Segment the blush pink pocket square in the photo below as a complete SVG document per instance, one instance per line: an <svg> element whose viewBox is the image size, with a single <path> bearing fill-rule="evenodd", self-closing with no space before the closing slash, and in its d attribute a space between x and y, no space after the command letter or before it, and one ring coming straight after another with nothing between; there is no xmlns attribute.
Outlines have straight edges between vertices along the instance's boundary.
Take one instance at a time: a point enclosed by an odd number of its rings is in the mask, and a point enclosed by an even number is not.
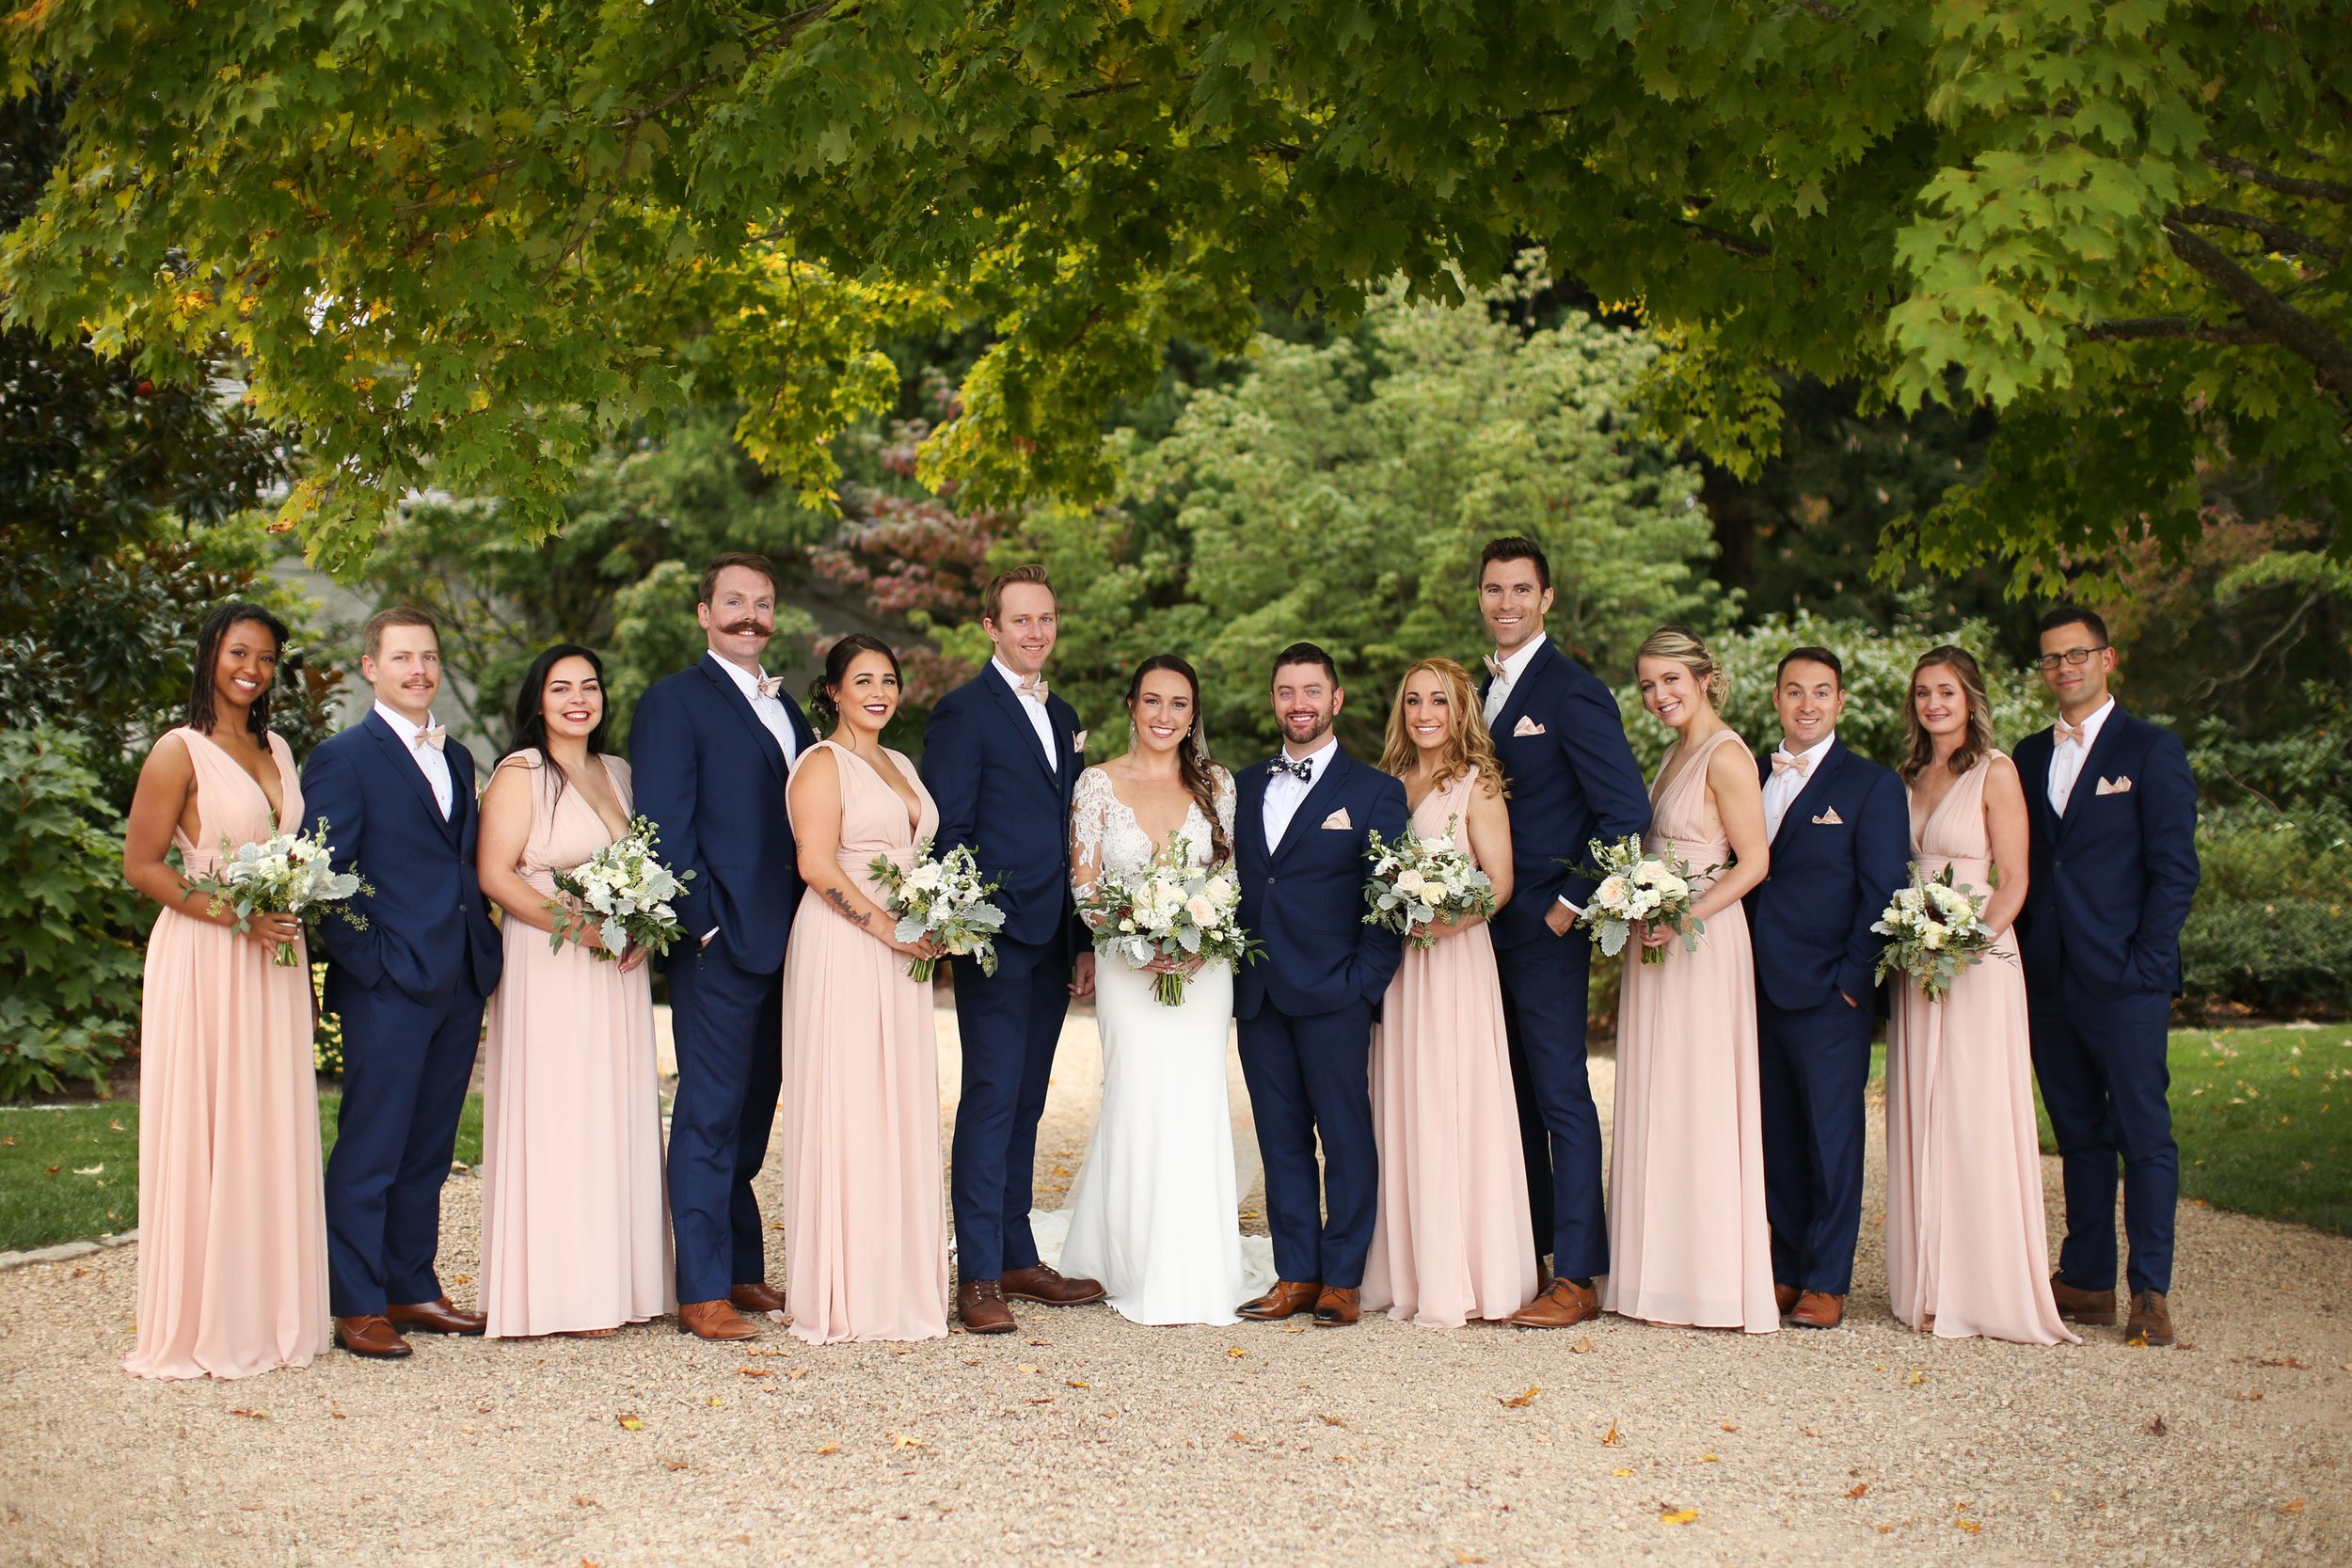
<svg viewBox="0 0 2352 1568"><path fill-rule="evenodd" d="M1074 733L1073 736L1073 749L1074 754L1083 754L1086 750L1089 741L1089 732L1086 730L1081 730Z"/></svg>
<svg viewBox="0 0 2352 1568"><path fill-rule="evenodd" d="M1544 726L1526 715L1521 717L1512 733L1515 737L1540 736L1547 733Z"/></svg>
<svg viewBox="0 0 2352 1568"><path fill-rule="evenodd" d="M2105 796L2128 793L2133 789L2133 780L2126 776L2110 780L2104 777L2098 780L2095 791L2096 796Z"/></svg>
<svg viewBox="0 0 2352 1568"><path fill-rule="evenodd" d="M1352 821L1345 808L1333 811L1321 824L1322 828L1327 830L1352 830Z"/></svg>
<svg viewBox="0 0 2352 1568"><path fill-rule="evenodd" d="M1813 816L1810 820L1817 825L1844 825L1844 819L1832 808L1823 813Z"/></svg>

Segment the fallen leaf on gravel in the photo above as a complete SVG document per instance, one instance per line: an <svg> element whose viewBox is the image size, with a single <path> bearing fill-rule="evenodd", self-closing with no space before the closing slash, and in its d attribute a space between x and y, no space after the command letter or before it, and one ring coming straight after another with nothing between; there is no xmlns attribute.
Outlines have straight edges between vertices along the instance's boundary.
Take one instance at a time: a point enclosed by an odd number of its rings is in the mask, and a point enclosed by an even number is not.
<svg viewBox="0 0 2352 1568"><path fill-rule="evenodd" d="M1581 1339L1569 1347L1570 1353L1580 1354L1588 1353L1597 1348L1597 1342L1594 1338L1588 1337Z"/></svg>
<svg viewBox="0 0 2352 1568"><path fill-rule="evenodd" d="M2168 1428L2163 1416L2159 1414L2147 1423L2145 1430L2148 1435L2160 1438L2168 1433Z"/></svg>
<svg viewBox="0 0 2352 1568"><path fill-rule="evenodd" d="M1702 1464L1720 1463L1719 1456L1712 1453L1702 1453L1696 1462Z"/></svg>
<svg viewBox="0 0 2352 1568"><path fill-rule="evenodd" d="M1720 1430L1728 1433L1738 1433L1740 1429L1737 1422L1724 1421L1720 1424Z"/></svg>
<svg viewBox="0 0 2352 1568"><path fill-rule="evenodd" d="M785 1376L789 1380L796 1381L805 1379L809 1374L810 1369L803 1367L787 1370Z"/></svg>
<svg viewBox="0 0 2352 1568"><path fill-rule="evenodd" d="M1845 1497L1849 1499L1856 1499L1865 1496L1869 1489L1869 1482L1865 1481L1858 1483L1844 1494Z"/></svg>
<svg viewBox="0 0 2352 1568"><path fill-rule="evenodd" d="M2237 1397L2244 1402L2261 1402L2265 1398L2263 1391L2259 1389L2251 1389Z"/></svg>
<svg viewBox="0 0 2352 1568"><path fill-rule="evenodd" d="M1043 1339L1030 1339L1025 1342L1032 1347L1041 1347L1049 1345L1050 1341Z"/></svg>
<svg viewBox="0 0 2352 1568"><path fill-rule="evenodd" d="M1929 1381L1929 1375L1926 1371L1914 1370L1907 1377L1907 1383L1911 1386L1919 1386Z"/></svg>
<svg viewBox="0 0 2352 1568"><path fill-rule="evenodd" d="M571 1500L577 1506L585 1508L597 1506L596 1498L579 1495L574 1495Z"/></svg>
<svg viewBox="0 0 2352 1568"><path fill-rule="evenodd" d="M821 1456L834 1454L839 1452L839 1444L830 1442L819 1446L810 1451L815 1455Z"/></svg>
<svg viewBox="0 0 2352 1568"><path fill-rule="evenodd" d="M1622 1440L1617 1424L1613 1419L1611 1425L1600 1440L1601 1447L1620 1447Z"/></svg>
<svg viewBox="0 0 2352 1568"><path fill-rule="evenodd" d="M723 1407L725 1402L720 1396L710 1396L704 1402L708 1407Z"/></svg>
<svg viewBox="0 0 2352 1568"><path fill-rule="evenodd" d="M666 1470L673 1472L684 1471L689 1468L690 1462L682 1459L675 1460L666 1460L662 1462Z"/></svg>
<svg viewBox="0 0 2352 1568"><path fill-rule="evenodd" d="M2283 1515L2299 1514L2305 1509L2305 1500L2299 1497L2278 1507L2277 1512Z"/></svg>
<svg viewBox="0 0 2352 1568"><path fill-rule="evenodd" d="M1227 1354L1230 1358L1244 1358L1248 1353L1240 1347L1229 1347Z"/></svg>
<svg viewBox="0 0 2352 1568"><path fill-rule="evenodd" d="M1229 1441L1239 1444L1247 1444L1249 1440L1245 1434L1237 1431L1229 1432Z"/></svg>
<svg viewBox="0 0 2352 1568"><path fill-rule="evenodd" d="M900 1433L890 1433L894 1448L901 1449L922 1449L928 1446L925 1441L910 1434Z"/></svg>
<svg viewBox="0 0 2352 1568"><path fill-rule="evenodd" d="M1476 1564L1483 1564L1487 1560L1485 1557L1463 1552L1456 1549L1455 1562L1458 1568L1462 1565Z"/></svg>
<svg viewBox="0 0 2352 1568"><path fill-rule="evenodd" d="M1034 1405L1038 1405L1054 1402L1054 1396L1030 1397L1025 1402Z"/></svg>
<svg viewBox="0 0 2352 1568"><path fill-rule="evenodd" d="M465 1274L456 1274L450 1276L453 1283L463 1285L472 1283L473 1279L471 1275Z"/></svg>
<svg viewBox="0 0 2352 1568"><path fill-rule="evenodd" d="M1333 1427L1344 1427L1348 1424L1343 1419L1322 1413L1316 1413L1316 1418L1324 1424Z"/></svg>
<svg viewBox="0 0 2352 1568"><path fill-rule="evenodd" d="M641 1418L633 1413L622 1413L615 1417L618 1424L623 1430L634 1432L642 1429L644 1423Z"/></svg>
<svg viewBox="0 0 2352 1568"><path fill-rule="evenodd" d="M90 1272L87 1268L78 1267L72 1271L70 1277L76 1278L86 1277Z"/></svg>
<svg viewBox="0 0 2352 1568"><path fill-rule="evenodd" d="M1514 1398L1499 1398L1499 1402L1506 1408L1526 1408L1533 1403L1541 1391L1540 1386L1532 1386L1522 1394Z"/></svg>
<svg viewBox="0 0 2352 1568"><path fill-rule="evenodd" d="M1820 1429L1815 1426L1808 1425L1800 1428L1801 1433L1804 1436L1818 1438L1820 1434Z"/></svg>
<svg viewBox="0 0 2352 1568"><path fill-rule="evenodd" d="M2265 1357L2259 1360L2258 1365L2268 1368L2285 1368L2296 1370L2309 1370L2304 1363L2293 1356L2283 1357Z"/></svg>
<svg viewBox="0 0 2352 1568"><path fill-rule="evenodd" d="M1681 1509L1660 1513L1659 1522L1665 1525L1686 1525L1695 1522L1699 1516L1696 1509Z"/></svg>
<svg viewBox="0 0 2352 1568"><path fill-rule="evenodd" d="M233 1408L229 1412L231 1416L259 1420L266 1420L270 1418L265 1411L244 1408Z"/></svg>
<svg viewBox="0 0 2352 1568"><path fill-rule="evenodd" d="M1088 1382L1080 1380L1065 1380L1066 1386L1073 1388L1084 1389L1091 1386Z"/></svg>
<svg viewBox="0 0 2352 1568"><path fill-rule="evenodd" d="M1069 1168L1057 1165L1052 1168L1052 1174L1058 1177L1070 1177L1073 1173Z"/></svg>
<svg viewBox="0 0 2352 1568"><path fill-rule="evenodd" d="M753 1378L771 1378L776 1374L772 1369L751 1367L746 1366L738 1368L739 1374Z"/></svg>
<svg viewBox="0 0 2352 1568"><path fill-rule="evenodd" d="M1038 1374L1042 1370L1039 1366L1023 1364L1017 1367L1017 1370L1025 1374Z"/></svg>
<svg viewBox="0 0 2352 1568"><path fill-rule="evenodd" d="M1630 1478L1635 1473L1631 1468L1620 1467L1614 1469L1611 1472L1613 1477L1622 1478Z"/></svg>
<svg viewBox="0 0 2352 1568"><path fill-rule="evenodd" d="M1975 1521L1964 1518L1956 1518L1952 1521L1955 1527L1968 1533L1973 1534L1980 1532L1983 1527L1979 1522Z"/></svg>
<svg viewBox="0 0 2352 1568"><path fill-rule="evenodd" d="M1281 1332L1288 1334L1296 1334L1306 1332L1310 1325L1305 1323L1297 1323L1285 1325Z"/></svg>

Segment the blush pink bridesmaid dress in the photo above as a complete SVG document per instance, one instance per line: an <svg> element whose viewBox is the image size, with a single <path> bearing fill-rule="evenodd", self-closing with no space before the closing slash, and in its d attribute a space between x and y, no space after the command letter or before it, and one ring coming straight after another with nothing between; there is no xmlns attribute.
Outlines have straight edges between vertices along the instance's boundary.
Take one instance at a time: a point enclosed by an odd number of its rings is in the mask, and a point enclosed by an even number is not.
<svg viewBox="0 0 2352 1568"><path fill-rule="evenodd" d="M1737 902L1708 919L1695 953L1672 942L1661 963L1645 965L1629 942L1621 993L1608 1213L1613 1265L1600 1295L1604 1310L1649 1322L1771 1333L1781 1325L1772 1289L1761 1148L1756 1021L1750 940L1743 907ZM1652 787L1651 854L1671 848L1696 871L1727 863L1731 852L1705 785L1708 759L1717 747L1741 744L1736 734L1723 729Z"/></svg>
<svg viewBox="0 0 2352 1568"><path fill-rule="evenodd" d="M503 922L501 980L486 1009L481 1301L491 1338L583 1332L647 1321L675 1310L661 1138L657 1056L648 966L628 973L573 942L551 950L548 934L516 919ZM594 806L535 752L520 752L499 764L531 772L534 815L516 872L545 897L554 897L553 871L579 865L615 838ZM629 766L615 756L598 756L625 813L633 800Z"/></svg>
<svg viewBox="0 0 2352 1568"><path fill-rule="evenodd" d="M1492 934L1483 922L1423 949L1407 944L1375 1029L1371 1057L1371 1090L1379 1168L1379 1207L1363 1281L1362 1306L1425 1326L1462 1327L1469 1319L1503 1320L1535 1294L1536 1274L1524 1169ZM1479 770L1426 796L1411 816L1411 832L1425 838L1451 835L1457 848L1470 851L1467 821Z"/></svg>
<svg viewBox="0 0 2352 1568"><path fill-rule="evenodd" d="M329 1346L326 1236L310 964L277 965L267 948L225 927L167 908L159 913L146 954L141 1030L136 1343L123 1365L132 1373L153 1378L240 1377L281 1367L304 1367ZM302 826L304 801L286 742L270 735L281 795L275 820L263 789L235 759L198 730L183 726L158 744L183 744L193 763L200 832L195 843L175 828L183 870L195 877L215 869L224 842L239 847Z"/></svg>
<svg viewBox="0 0 2352 1568"><path fill-rule="evenodd" d="M1937 1338L1986 1337L2028 1343L2079 1343L2060 1320L2052 1297L2042 1166L2032 1089L2026 992L2012 931L2005 931L1979 962L1961 971L1940 1003L1930 1003L1915 982L1901 978L1886 1066L1888 1166L1886 1242L1890 1301L1896 1317L1915 1329L1932 1320ZM1933 877L1950 866L1956 882L1981 895L1993 890L1991 840L1982 795L1994 752L1960 777L1924 820L1913 807L1914 849L1922 872Z"/></svg>
<svg viewBox="0 0 2352 1568"><path fill-rule="evenodd" d="M948 1278L937 1053L931 987L908 977L910 960L812 894L802 900L789 936L783 979L782 1174L788 1305L794 1336L811 1342L936 1339L947 1334ZM910 866L916 843L937 832L937 810L912 764L894 751L885 754L921 801L919 820L911 822L904 800L866 761L830 739L805 751L795 768L820 752L831 752L840 776L839 867L879 905L887 900L867 871L877 855Z"/></svg>

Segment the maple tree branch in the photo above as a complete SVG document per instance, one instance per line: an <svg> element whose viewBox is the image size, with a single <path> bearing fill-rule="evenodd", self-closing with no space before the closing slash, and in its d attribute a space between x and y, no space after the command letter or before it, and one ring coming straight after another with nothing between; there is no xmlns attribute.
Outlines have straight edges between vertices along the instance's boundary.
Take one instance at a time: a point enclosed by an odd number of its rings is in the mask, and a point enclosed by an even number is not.
<svg viewBox="0 0 2352 1568"><path fill-rule="evenodd" d="M2244 323L2217 325L2200 323L2188 317L2176 315L2115 320L2090 324L2080 330L2087 341L2127 341L2177 340L2226 344L2244 344L2268 341Z"/></svg>
<svg viewBox="0 0 2352 1568"><path fill-rule="evenodd" d="M2161 220L2171 248L2179 259L2208 280L2240 310L2260 337L2308 361L2319 385L2342 400L2352 400L2352 349L2326 325L2293 308L2260 283L2226 253L2174 216Z"/></svg>
<svg viewBox="0 0 2352 1568"><path fill-rule="evenodd" d="M2286 195L2341 204L2352 204L2352 186L2278 173L2248 161L2225 154L2207 152L2203 160L2217 170Z"/></svg>
<svg viewBox="0 0 2352 1568"><path fill-rule="evenodd" d="M2192 226L2231 228L2258 235L2272 250L2286 254L2316 257L2331 264L2343 261L2343 247L2304 234L2291 227L2253 214L2232 210L2201 205L2182 208L2171 215Z"/></svg>
<svg viewBox="0 0 2352 1568"><path fill-rule="evenodd" d="M834 0L825 0L780 19L765 30L756 30L750 36L758 40L738 68L713 71L614 121L614 129L631 129L675 104L740 72L761 59L785 48L809 27L834 13ZM845 18L857 14L854 7L842 13Z"/></svg>
<svg viewBox="0 0 2352 1568"><path fill-rule="evenodd" d="M1692 220L1677 218L1671 221L1697 238L1749 260L1762 261L1771 259L1772 250L1768 247Z"/></svg>

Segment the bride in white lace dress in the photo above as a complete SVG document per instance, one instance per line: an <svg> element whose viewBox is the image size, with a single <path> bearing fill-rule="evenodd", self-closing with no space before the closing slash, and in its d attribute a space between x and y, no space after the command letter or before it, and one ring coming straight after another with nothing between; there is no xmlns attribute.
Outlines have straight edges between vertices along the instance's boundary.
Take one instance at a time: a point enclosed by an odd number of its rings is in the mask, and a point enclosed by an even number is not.
<svg viewBox="0 0 2352 1568"><path fill-rule="evenodd" d="M1156 1001L1154 974L1105 958L1097 967L1096 1006L1104 1056L1102 1107L1091 1145L1067 1211L1041 1220L1041 1247L1067 1222L1057 1267L1104 1281L1112 1307L1133 1322L1154 1324L1234 1323L1233 1307L1272 1278L1271 1252L1262 1238L1247 1256L1237 1219L1237 1182L1226 1068L1234 979L1225 964L1198 967L1176 1007ZM1082 900L1102 870L1138 871L1183 844L1192 863L1204 866L1230 857L1235 797L1232 775L1208 761L1200 742L1198 681L1189 664L1174 656L1158 656L1138 667L1127 697L1136 738L1129 753L1082 774L1073 806L1073 882Z"/></svg>

